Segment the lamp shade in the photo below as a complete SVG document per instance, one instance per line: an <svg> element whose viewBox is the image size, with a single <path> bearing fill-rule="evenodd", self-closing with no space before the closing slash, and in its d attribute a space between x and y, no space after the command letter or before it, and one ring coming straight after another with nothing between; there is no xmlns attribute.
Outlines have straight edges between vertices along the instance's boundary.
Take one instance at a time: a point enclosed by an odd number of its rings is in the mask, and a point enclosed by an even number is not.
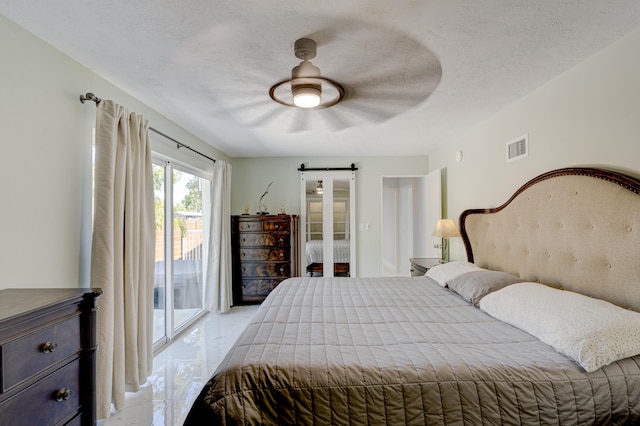
<svg viewBox="0 0 640 426"><path fill-rule="evenodd" d="M435 227L433 231L432 236L443 238L460 237L460 234L454 222L450 219L441 219L436 222Z"/></svg>

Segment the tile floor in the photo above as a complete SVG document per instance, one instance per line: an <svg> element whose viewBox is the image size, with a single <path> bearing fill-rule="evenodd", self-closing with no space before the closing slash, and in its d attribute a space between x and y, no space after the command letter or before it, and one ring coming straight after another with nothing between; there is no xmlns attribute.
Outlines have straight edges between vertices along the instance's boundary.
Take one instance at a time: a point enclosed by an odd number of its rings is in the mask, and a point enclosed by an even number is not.
<svg viewBox="0 0 640 426"><path fill-rule="evenodd" d="M154 357L153 372L145 386L137 394L127 394L127 406L108 420L99 424L103 426L171 426L182 425L191 406L204 384L210 377L257 309L259 305L234 307L226 314L207 314L183 334L177 338L167 347Z"/></svg>

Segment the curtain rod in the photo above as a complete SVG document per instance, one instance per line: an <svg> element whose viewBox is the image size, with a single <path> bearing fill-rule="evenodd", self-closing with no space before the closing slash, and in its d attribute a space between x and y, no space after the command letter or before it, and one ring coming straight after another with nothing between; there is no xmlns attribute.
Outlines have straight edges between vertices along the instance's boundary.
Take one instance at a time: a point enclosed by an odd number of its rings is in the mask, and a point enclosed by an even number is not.
<svg viewBox="0 0 640 426"><path fill-rule="evenodd" d="M328 168L330 167L322 168L306 168L304 163L302 163L298 169L298 171L338 171L347 170L354 171L358 170L358 169L353 162L350 166L351 167L335 168Z"/></svg>
<svg viewBox="0 0 640 426"><path fill-rule="evenodd" d="M196 150L185 144L180 142L173 138L159 131L152 127L149 127L149 131L150 130L172 141L177 144L177 149L185 148L210 160L216 163L216 160ZM79 98L80 102L84 104L86 101L90 101L95 102L96 106L103 100L90 92L88 92L84 95L81 94Z"/></svg>

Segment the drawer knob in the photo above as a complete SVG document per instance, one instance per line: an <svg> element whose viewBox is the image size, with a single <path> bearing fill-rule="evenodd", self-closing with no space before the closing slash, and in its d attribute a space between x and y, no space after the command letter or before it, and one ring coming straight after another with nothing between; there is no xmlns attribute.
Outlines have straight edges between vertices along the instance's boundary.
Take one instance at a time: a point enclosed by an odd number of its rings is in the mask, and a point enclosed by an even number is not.
<svg viewBox="0 0 640 426"><path fill-rule="evenodd" d="M281 237L279 241L281 242L284 242L284 239L282 238Z"/></svg>
<svg viewBox="0 0 640 426"><path fill-rule="evenodd" d="M56 393L55 397L56 401L60 402L64 401L69 400L73 392L70 389L66 388L60 388Z"/></svg>
<svg viewBox="0 0 640 426"><path fill-rule="evenodd" d="M284 253L282 252L281 251L279 255L281 256L279 257L284 257Z"/></svg>
<svg viewBox="0 0 640 426"><path fill-rule="evenodd" d="M280 268L280 272L284 272L284 268Z"/></svg>
<svg viewBox="0 0 640 426"><path fill-rule="evenodd" d="M57 344L53 342L47 342L42 345L42 349L41 349L43 353L50 353L55 352L56 348L57 348Z"/></svg>

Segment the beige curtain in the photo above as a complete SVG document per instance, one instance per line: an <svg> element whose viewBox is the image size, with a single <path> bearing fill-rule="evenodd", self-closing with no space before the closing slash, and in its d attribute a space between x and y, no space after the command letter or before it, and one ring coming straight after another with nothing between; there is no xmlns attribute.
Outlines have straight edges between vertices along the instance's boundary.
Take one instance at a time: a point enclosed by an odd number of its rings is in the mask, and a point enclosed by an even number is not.
<svg viewBox="0 0 640 426"><path fill-rule="evenodd" d="M205 306L211 312L225 312L229 310L232 304L231 270L230 205L231 165L217 159L213 169L212 202L212 211L209 244L209 252L205 284Z"/></svg>
<svg viewBox="0 0 640 426"><path fill-rule="evenodd" d="M153 283L155 240L155 229L152 167L148 123L144 118L109 100L98 103L96 125L94 227L93 232L91 266L91 285L104 291L97 314L98 343L97 402L97 418L108 419L112 402L117 411L124 406L125 391L137 391L140 385L145 383L152 369Z"/></svg>

